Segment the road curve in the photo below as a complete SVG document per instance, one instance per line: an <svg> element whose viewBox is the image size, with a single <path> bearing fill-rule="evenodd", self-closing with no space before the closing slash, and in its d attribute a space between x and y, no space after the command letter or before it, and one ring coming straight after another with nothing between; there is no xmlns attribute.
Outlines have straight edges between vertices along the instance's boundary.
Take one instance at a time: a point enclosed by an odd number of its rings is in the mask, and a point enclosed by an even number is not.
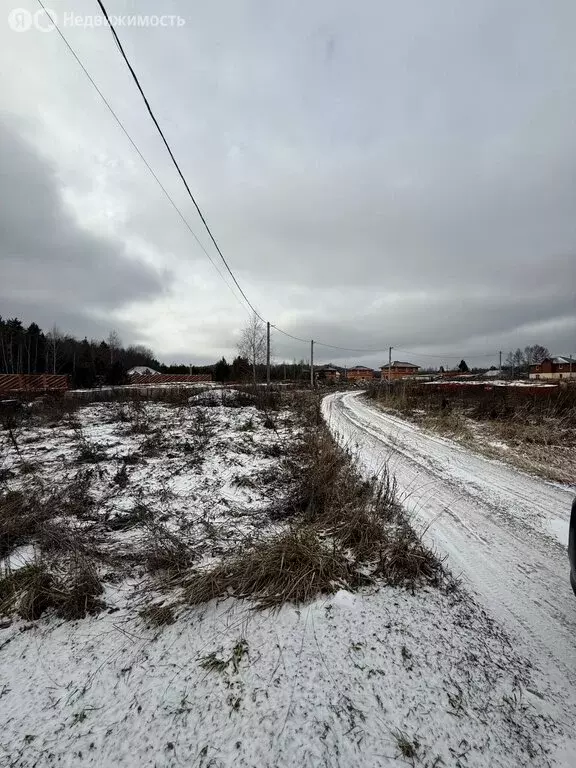
<svg viewBox="0 0 576 768"><path fill-rule="evenodd" d="M385 465L396 480L399 500L412 516L415 525L439 552L446 554L448 566L504 626L520 651L542 671L554 691L564 697L565 712L575 705L576 665L576 599L570 587L566 549L570 508L574 493L570 489L526 474L500 462L482 457L445 438L431 434L408 422L373 408L356 393L338 393L325 397L322 404L323 415L337 439L354 453L363 472L370 474L379 473Z"/></svg>

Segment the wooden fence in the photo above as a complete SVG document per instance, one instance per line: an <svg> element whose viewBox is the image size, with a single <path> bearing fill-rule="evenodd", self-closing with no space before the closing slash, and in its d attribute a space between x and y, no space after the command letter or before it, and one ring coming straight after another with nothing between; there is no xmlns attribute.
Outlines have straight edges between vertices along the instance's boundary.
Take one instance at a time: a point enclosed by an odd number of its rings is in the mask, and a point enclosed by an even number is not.
<svg viewBox="0 0 576 768"><path fill-rule="evenodd" d="M61 393L69 389L67 375L39 374L0 374L0 398L20 396L24 394L29 395L49 393Z"/></svg>

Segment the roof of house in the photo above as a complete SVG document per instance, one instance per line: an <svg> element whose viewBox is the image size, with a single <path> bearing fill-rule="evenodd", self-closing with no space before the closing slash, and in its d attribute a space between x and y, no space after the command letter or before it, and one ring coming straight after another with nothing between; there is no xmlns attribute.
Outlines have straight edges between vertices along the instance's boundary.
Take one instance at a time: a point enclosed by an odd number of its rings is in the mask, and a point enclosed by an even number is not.
<svg viewBox="0 0 576 768"><path fill-rule="evenodd" d="M537 363L532 364L533 366L540 365L544 362L549 361L555 364L570 364L570 360L569 356L552 356L554 357L547 358ZM573 357L572 363L576 362Z"/></svg>
<svg viewBox="0 0 576 768"><path fill-rule="evenodd" d="M149 367L145 366L135 366L128 371L128 375L154 375L159 373L159 372Z"/></svg>
<svg viewBox="0 0 576 768"><path fill-rule="evenodd" d="M420 366L407 362L399 361L393 361L390 367L395 368L393 367L414 368L419 368ZM381 368L388 368L388 364L384 364Z"/></svg>
<svg viewBox="0 0 576 768"><path fill-rule="evenodd" d="M354 365L356 366L352 366L347 369L348 371L353 370L360 370L373 371L373 369L369 367L361 365Z"/></svg>

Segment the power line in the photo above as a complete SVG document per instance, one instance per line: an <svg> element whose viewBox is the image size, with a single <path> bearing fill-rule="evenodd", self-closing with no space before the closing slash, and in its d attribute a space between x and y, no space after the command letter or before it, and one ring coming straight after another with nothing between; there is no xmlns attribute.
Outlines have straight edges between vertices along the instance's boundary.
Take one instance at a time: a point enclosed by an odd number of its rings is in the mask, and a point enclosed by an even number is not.
<svg viewBox="0 0 576 768"><path fill-rule="evenodd" d="M224 277L218 266L204 246L167 190L137 145L107 99L100 89L63 33L58 25L54 23L57 32L76 61L92 85L122 131L158 185L173 208L179 216L213 266L238 302L244 309L245 306L235 293ZM42 0L37 0L42 9L47 12Z"/></svg>
<svg viewBox="0 0 576 768"><path fill-rule="evenodd" d="M147 110L162 140L196 210L226 268L245 301L254 313L262 322L266 322L250 301L238 281L220 248L192 192L169 144L157 120L135 72L126 54L114 27L111 23L106 8L101 0L96 0L107 22L119 50L128 68L145 104ZM363 352L380 351L382 349L359 349L347 348L322 342L314 342L320 346L347 351ZM279 332L295 340L305 343L309 341L288 333L277 326L272 326Z"/></svg>
<svg viewBox="0 0 576 768"><path fill-rule="evenodd" d="M113 108L58 25L54 24L56 31L78 64L108 110L158 185L169 202L227 286L236 300L244 307L244 305L237 296L212 258L171 196ZM348 348L329 344L322 342L315 342L317 345L339 350L361 352L382 351L379 349L368 349ZM307 344L310 340L298 337L276 326L272 325L278 332L294 340ZM263 319L248 300L236 280L234 280L242 295L253 312L263 321ZM203 223L212 238L213 236L200 212ZM121 54L123 51L115 33L113 33ZM41 0L36 0L45 13L46 9ZM222 257L230 273L234 277L224 258ZM188 193L192 196L187 184L184 180ZM173 162L174 158L168 146ZM148 102L143 94L143 96L148 106ZM157 126L153 115L151 116ZM131 71L135 77L131 67Z"/></svg>
<svg viewBox="0 0 576 768"><path fill-rule="evenodd" d="M388 348L387 347L371 348L351 348L329 344L314 340L315 345L344 351L355 352L378 352ZM297 341L308 344L310 339L303 339L287 332L277 326L273 325L271 326L280 333Z"/></svg>
<svg viewBox="0 0 576 768"><path fill-rule="evenodd" d="M118 49L130 72L144 102L147 110L157 130L209 236L233 281L249 308L262 322L267 323L250 301L238 281L222 252L193 194L165 136L156 118L134 70L114 29L102 0L96 0L107 22ZM222 274L220 270L146 159L130 135L120 119L56 23L56 30L113 117L155 180L170 203L229 289L236 300L242 303ZM383 346L376 348L350 348L318 341L313 342L318 346L349 352L367 353L380 352L388 347ZM275 330L287 337L307 345L310 341L294 335L273 324ZM433 355L395 348L401 351L419 356L439 359L443 358L458 359L451 355ZM47 12L42 0L37 1L43 11ZM486 355L474 355L478 357L491 357L498 353L491 353Z"/></svg>
<svg viewBox="0 0 576 768"><path fill-rule="evenodd" d="M96 0L105 18L122 56L142 97L148 112L160 136L185 187L187 192L195 207L216 249L239 291L250 308L259 319L264 322L264 320L254 307L246 295L235 276L221 250L190 188L166 138L157 120L133 68L130 63L116 32L114 27L111 23L106 8L101 0Z"/></svg>
<svg viewBox="0 0 576 768"><path fill-rule="evenodd" d="M315 341L316 345L334 349L339 350L357 352L367 353L372 352L379 352L384 350L389 347L384 346L376 348L348 348L340 346Z"/></svg>
<svg viewBox="0 0 576 768"><path fill-rule="evenodd" d="M412 350L409 350L397 347L394 347L395 350L406 353L411 354L415 356L432 358L439 359L458 359L459 355L456 356L452 353L441 353L433 355L431 354L423 353ZM473 353L468 356L475 357L493 357L498 355L498 352L485 353L487 354L479 353L477 354Z"/></svg>

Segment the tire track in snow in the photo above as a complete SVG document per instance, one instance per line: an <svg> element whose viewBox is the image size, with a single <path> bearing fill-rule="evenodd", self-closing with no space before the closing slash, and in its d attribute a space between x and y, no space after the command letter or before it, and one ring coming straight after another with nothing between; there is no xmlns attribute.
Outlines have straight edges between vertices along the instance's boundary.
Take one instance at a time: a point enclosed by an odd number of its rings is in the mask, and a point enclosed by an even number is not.
<svg viewBox="0 0 576 768"><path fill-rule="evenodd" d="M576 600L569 583L566 547L572 490L526 474L500 462L482 457L445 438L430 434L403 420L372 408L355 393L337 393L324 398L322 405L324 417L340 442L352 450L364 472L374 475L386 465L396 479L400 501L412 516L416 527L422 527L426 539L448 558L448 566L506 628L510 636L524 653L544 674L563 709L576 707L573 687L576 683Z"/></svg>

